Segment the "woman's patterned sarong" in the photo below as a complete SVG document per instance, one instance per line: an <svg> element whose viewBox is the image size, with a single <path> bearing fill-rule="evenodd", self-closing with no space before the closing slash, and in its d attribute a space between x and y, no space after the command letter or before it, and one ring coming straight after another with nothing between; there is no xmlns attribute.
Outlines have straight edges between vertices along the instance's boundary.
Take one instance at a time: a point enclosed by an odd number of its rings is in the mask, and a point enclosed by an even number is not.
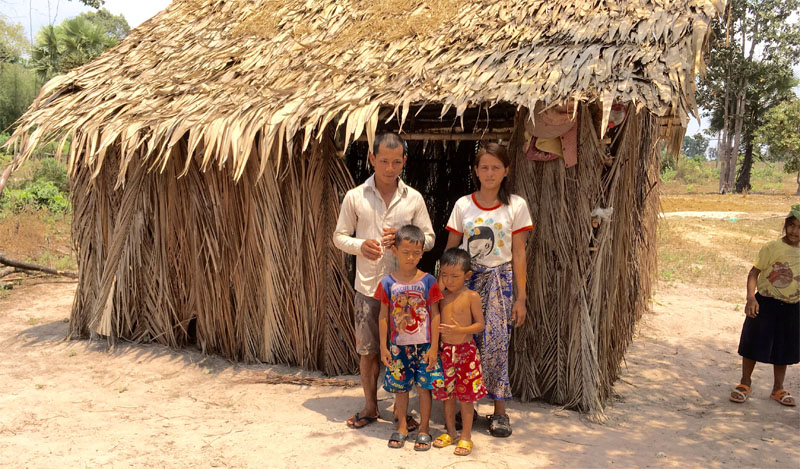
<svg viewBox="0 0 800 469"><path fill-rule="evenodd" d="M509 262L496 267L488 267L473 263L472 268L474 273L469 283L469 288L478 292L482 300L485 323L485 328L482 334L475 335L475 339L478 344L482 366L484 383L490 398L499 401L512 399L509 378L508 358L512 326L511 321L513 301L513 277L511 263Z"/></svg>

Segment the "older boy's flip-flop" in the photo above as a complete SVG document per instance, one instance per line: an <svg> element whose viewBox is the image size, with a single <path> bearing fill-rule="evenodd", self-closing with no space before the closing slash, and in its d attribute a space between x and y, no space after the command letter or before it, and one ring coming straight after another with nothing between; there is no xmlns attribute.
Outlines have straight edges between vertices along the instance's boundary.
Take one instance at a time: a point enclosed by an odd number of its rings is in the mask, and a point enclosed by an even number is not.
<svg viewBox="0 0 800 469"><path fill-rule="evenodd" d="M426 451L431 448L432 438L430 434L420 432L417 436L414 448L415 451Z"/></svg>
<svg viewBox="0 0 800 469"><path fill-rule="evenodd" d="M731 392L729 399L733 402L738 403L742 403L746 401L752 391L750 387L746 385L742 384L738 384Z"/></svg>
<svg viewBox="0 0 800 469"><path fill-rule="evenodd" d="M356 429L364 427L374 422L378 419L378 416L371 417L369 416L362 416L358 413L357 413L347 421L347 425L351 427Z"/></svg>
<svg viewBox="0 0 800 469"><path fill-rule="evenodd" d="M398 432L394 432L390 437L388 444L389 448L397 449L402 448L404 444L408 437L409 436Z"/></svg>
<svg viewBox="0 0 800 469"><path fill-rule="evenodd" d="M796 402L789 392L784 389L780 389L771 394L771 398L776 401L785 406L796 406Z"/></svg>

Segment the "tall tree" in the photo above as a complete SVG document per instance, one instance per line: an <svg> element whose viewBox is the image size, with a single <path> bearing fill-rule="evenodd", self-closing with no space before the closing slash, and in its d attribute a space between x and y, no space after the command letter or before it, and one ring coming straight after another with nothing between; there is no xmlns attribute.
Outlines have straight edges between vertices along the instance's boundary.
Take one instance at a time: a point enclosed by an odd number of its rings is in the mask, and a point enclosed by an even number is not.
<svg viewBox="0 0 800 469"><path fill-rule="evenodd" d="M83 18L91 23L100 26L106 35L116 43L122 40L130 31L130 27L123 15L114 15L105 8L80 14L79 17Z"/></svg>
<svg viewBox="0 0 800 469"><path fill-rule="evenodd" d="M708 139L701 134L698 133L691 137L687 135L684 139L682 147L682 153L688 157L704 160L706 151L709 143Z"/></svg>
<svg viewBox="0 0 800 469"><path fill-rule="evenodd" d="M66 20L56 27L50 26L45 26L38 32L30 58L34 68L41 79L46 80L58 73L64 73L93 59L101 54L108 48L118 43L127 33L129 29L127 22L122 15L115 16L104 9L97 12L86 13Z"/></svg>
<svg viewBox="0 0 800 469"><path fill-rule="evenodd" d="M773 161L782 161L786 172L797 172L797 180L798 187L795 195L800 195L800 99L796 96L790 101L786 101L770 109L765 118L763 124L756 130L755 147L762 158Z"/></svg>
<svg viewBox="0 0 800 469"><path fill-rule="evenodd" d="M4 16L0 14L0 133L7 131L33 100L38 89L38 84L34 74L26 68L24 55L31 47L25 36L22 25L13 23Z"/></svg>
<svg viewBox="0 0 800 469"><path fill-rule="evenodd" d="M752 141L753 126L746 127L745 122L753 117L748 111L753 109L758 101L766 103L770 102L758 92L762 88L775 92L775 87L759 86L766 82L777 82L781 80L766 78L771 72L783 77L800 58L800 25L789 18L800 6L800 0L730 0L724 17L714 24L714 35L708 59L706 77L698 83L698 103L712 119L712 128L720 131L718 150L720 166L719 191L725 192L734 190L738 156L742 148ZM749 166L746 179L749 183Z"/></svg>

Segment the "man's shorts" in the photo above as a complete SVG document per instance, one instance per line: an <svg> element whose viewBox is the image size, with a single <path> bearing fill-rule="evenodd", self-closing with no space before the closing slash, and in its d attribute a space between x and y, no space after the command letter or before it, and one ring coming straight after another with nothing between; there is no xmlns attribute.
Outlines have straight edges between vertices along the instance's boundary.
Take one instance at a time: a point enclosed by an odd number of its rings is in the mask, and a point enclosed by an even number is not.
<svg viewBox="0 0 800 469"><path fill-rule="evenodd" d="M378 319L380 311L380 301L357 292L356 291L354 301L354 324L356 344L356 350L359 355L379 354L380 349Z"/></svg>
<svg viewBox="0 0 800 469"><path fill-rule="evenodd" d="M440 343L439 355L444 379L443 386L437 387L434 391L434 398L438 400L444 400L455 397L461 402L475 402L487 395L487 391L483 384L480 359L474 339L461 344L450 344Z"/></svg>
<svg viewBox="0 0 800 469"><path fill-rule="evenodd" d="M407 392L416 384L419 388L431 390L444 385L443 377L438 361L435 368L431 371L427 370L427 364L425 360L425 354L430 348L430 343L414 345L400 345L390 344L389 348L392 362L390 366L386 368L384 383L384 390L394 393Z"/></svg>

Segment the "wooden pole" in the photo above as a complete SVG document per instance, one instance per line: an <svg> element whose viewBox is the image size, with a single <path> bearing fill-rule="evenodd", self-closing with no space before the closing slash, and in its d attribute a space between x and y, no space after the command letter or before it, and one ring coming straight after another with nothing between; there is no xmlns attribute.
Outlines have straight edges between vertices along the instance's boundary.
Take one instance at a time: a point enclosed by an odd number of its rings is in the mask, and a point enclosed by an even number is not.
<svg viewBox="0 0 800 469"><path fill-rule="evenodd" d="M418 141L422 140L435 141L468 141L491 140L508 140L513 133L509 131L507 132L466 133L403 133L399 135L406 141ZM355 141L367 141L366 135L363 135Z"/></svg>

